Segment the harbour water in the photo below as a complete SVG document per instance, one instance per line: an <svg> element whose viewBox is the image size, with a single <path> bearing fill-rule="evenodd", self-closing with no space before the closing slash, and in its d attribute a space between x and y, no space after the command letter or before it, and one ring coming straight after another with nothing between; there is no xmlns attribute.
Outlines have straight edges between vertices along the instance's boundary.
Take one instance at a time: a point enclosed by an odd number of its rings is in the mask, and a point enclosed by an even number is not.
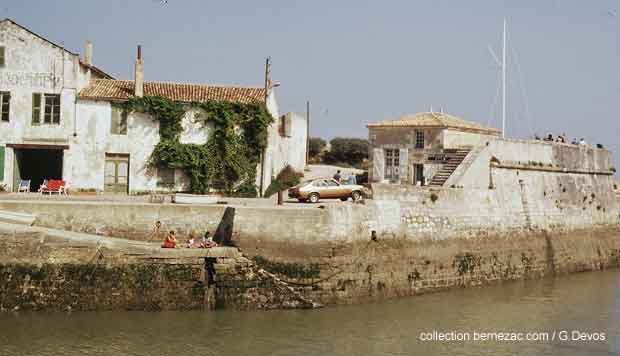
<svg viewBox="0 0 620 356"><path fill-rule="evenodd" d="M133 355L137 356L170 355L180 356L189 355L336 355L340 356L383 355L620 355L620 270L571 275L553 279L519 281L490 287L465 289L361 305L331 307L319 310L255 312L222 311L210 312L108 312L40 313L10 312L0 313L0 355L63 355ZM480 340L483 335L494 340ZM522 340L496 340L500 337L511 339Z"/></svg>

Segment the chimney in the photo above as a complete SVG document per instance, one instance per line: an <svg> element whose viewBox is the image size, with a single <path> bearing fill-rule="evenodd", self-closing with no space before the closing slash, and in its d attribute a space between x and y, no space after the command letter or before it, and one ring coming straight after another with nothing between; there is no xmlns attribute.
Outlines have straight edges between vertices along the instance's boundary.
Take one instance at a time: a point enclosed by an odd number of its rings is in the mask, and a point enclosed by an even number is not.
<svg viewBox="0 0 620 356"><path fill-rule="evenodd" d="M88 66L92 66L93 62L92 63L93 49L93 45L91 41L86 41L85 47L84 58L84 64L86 64Z"/></svg>
<svg viewBox="0 0 620 356"><path fill-rule="evenodd" d="M134 95L137 97L144 97L144 65L142 57L141 45L138 45L137 49L138 53L137 54L137 58L135 64L134 89Z"/></svg>

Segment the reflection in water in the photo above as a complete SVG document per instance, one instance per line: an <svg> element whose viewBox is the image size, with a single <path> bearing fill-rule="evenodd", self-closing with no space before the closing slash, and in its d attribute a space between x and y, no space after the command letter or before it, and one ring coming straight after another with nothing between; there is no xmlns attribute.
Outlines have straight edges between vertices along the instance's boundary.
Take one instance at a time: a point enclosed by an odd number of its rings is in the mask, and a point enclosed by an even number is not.
<svg viewBox="0 0 620 356"><path fill-rule="evenodd" d="M0 314L0 355L146 355L322 355L490 355L617 355L620 336L620 271L586 273L555 279L515 282L493 287L460 290L363 305L334 307L317 310L258 312L219 311L215 312L171 312L153 313L131 312L71 313L8 313ZM605 333L606 341L475 342L471 341L456 342L420 341L420 334L435 331L444 332L551 332L560 330Z"/></svg>

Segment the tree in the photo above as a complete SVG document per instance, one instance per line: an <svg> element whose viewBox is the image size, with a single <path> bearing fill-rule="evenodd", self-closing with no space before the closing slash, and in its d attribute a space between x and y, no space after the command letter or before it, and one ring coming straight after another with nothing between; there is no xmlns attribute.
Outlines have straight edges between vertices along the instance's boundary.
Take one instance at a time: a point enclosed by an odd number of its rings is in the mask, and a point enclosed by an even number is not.
<svg viewBox="0 0 620 356"><path fill-rule="evenodd" d="M325 140L321 138L315 137L311 137L309 140L309 155L311 158L315 158L319 156L325 148L327 144Z"/></svg>
<svg viewBox="0 0 620 356"><path fill-rule="evenodd" d="M363 161L363 160L368 158L369 144L368 140L357 138L340 138L335 138L330 141L331 148L325 157L325 161L329 163L343 163L354 166L359 166Z"/></svg>

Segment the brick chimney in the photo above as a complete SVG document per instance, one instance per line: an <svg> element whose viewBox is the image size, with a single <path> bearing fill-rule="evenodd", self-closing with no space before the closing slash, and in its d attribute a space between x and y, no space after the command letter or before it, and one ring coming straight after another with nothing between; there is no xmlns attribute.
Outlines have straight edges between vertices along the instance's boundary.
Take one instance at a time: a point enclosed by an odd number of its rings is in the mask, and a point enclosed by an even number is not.
<svg viewBox="0 0 620 356"><path fill-rule="evenodd" d="M137 97L144 97L144 64L143 60L142 55L141 45L138 45L137 50L137 58L135 64L134 87L134 95Z"/></svg>
<svg viewBox="0 0 620 356"><path fill-rule="evenodd" d="M93 45L91 41L86 41L84 55L84 64L86 64L88 66L92 66L93 62L92 60L93 52Z"/></svg>

